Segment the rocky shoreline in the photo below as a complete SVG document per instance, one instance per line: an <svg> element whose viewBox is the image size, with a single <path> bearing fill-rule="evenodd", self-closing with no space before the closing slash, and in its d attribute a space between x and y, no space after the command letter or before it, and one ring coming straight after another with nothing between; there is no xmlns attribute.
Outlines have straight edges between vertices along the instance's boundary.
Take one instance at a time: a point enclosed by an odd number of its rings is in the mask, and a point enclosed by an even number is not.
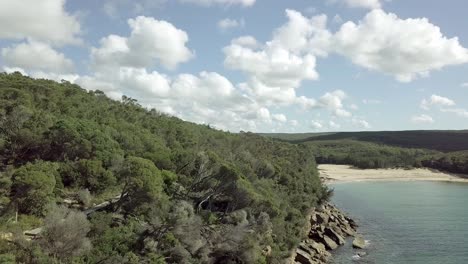
<svg viewBox="0 0 468 264"><path fill-rule="evenodd" d="M303 240L293 254L291 263L302 264L318 264L329 263L332 259L332 254L331 252L340 246L346 244L346 237L354 237L353 242L353 247L361 249L365 247L365 241L362 236L357 234L357 228L358 226L356 222L344 214L332 204L326 203L313 210L310 215L310 224L308 230L307 238ZM365 252L358 252L359 256L365 255Z"/></svg>

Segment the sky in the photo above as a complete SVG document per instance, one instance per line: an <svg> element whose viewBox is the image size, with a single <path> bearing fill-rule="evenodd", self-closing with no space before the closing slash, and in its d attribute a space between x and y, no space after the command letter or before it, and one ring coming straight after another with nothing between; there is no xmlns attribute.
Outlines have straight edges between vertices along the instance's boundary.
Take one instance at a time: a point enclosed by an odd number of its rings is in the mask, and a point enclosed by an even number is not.
<svg viewBox="0 0 468 264"><path fill-rule="evenodd" d="M19 72L30 77L69 81L89 90L101 90L112 99L120 100L123 94L136 99L143 107L152 108L188 121L205 124L227 131L278 132L298 133L303 132L442 129L468 129L468 21L466 17L467 0L287 0L41 0L0 0L0 69L6 72Z"/></svg>

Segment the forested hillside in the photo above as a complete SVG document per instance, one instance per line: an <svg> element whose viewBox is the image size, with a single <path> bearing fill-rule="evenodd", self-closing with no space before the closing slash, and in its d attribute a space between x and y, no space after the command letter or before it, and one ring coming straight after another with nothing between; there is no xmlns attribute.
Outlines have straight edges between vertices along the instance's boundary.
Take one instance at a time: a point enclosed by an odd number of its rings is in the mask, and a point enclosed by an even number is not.
<svg viewBox="0 0 468 264"><path fill-rule="evenodd" d="M329 140L327 141L315 141L303 143L313 151L317 163L322 164L349 164L363 169L378 168L385 168L402 167L409 168L422 166L421 161L432 155L439 155L442 153L435 151L431 151L419 149L409 149L364 142L349 140Z"/></svg>
<svg viewBox="0 0 468 264"><path fill-rule="evenodd" d="M156 110L146 110L131 98L123 97L122 102L112 101L99 91L87 91L72 83L30 79L18 73L10 74L0 73L0 263L265 263L277 263L289 255L289 251L299 243L307 210L328 197L331 192L319 182L312 150L306 146L279 142L249 133L233 134L215 130L207 126L190 123L162 114ZM23 235L24 231L40 227L41 232L30 240ZM93 207L112 198L112 202Z"/></svg>
<svg viewBox="0 0 468 264"><path fill-rule="evenodd" d="M270 134L271 137L295 143L302 143L312 141L339 140L351 140L368 142L406 148L416 148L436 150L444 152L450 152L455 151L468 150L468 130L448 131L426 130L428 131L383 131L361 132L348 132L326 133L304 134Z"/></svg>

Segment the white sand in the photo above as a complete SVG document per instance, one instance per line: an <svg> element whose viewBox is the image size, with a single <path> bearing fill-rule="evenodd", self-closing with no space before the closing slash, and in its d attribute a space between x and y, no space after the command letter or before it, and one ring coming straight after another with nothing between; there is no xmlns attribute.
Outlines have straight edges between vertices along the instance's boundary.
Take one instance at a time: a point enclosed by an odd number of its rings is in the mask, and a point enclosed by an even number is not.
<svg viewBox="0 0 468 264"><path fill-rule="evenodd" d="M435 181L458 182L468 182L468 176L457 175L426 169L413 169L409 170L401 169L358 169L348 165L340 165L322 164L318 166L320 177L326 182L348 182L371 181Z"/></svg>

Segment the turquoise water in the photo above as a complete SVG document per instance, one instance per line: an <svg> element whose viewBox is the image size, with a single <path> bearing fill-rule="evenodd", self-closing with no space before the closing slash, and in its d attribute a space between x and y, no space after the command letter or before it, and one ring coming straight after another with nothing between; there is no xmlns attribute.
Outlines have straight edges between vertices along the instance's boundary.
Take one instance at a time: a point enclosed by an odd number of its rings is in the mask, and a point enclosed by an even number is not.
<svg viewBox="0 0 468 264"><path fill-rule="evenodd" d="M366 251L368 255L357 261L352 259L352 255L357 251L352 249L349 242L343 247L336 250L334 257L337 264L351 263L406 264L410 263L433 264L468 264L468 183L413 182L359 182L357 183L340 183L332 186L335 190L332 202L358 222L360 226L358 230L370 243Z"/></svg>

